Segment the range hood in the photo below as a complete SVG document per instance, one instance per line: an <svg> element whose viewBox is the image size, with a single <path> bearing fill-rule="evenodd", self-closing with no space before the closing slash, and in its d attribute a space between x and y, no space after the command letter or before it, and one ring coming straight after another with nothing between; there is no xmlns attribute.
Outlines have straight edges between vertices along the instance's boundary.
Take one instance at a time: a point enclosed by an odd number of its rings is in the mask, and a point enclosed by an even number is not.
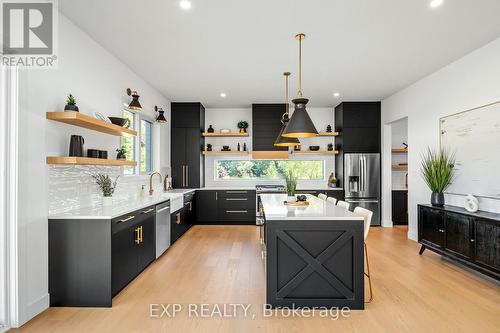
<svg viewBox="0 0 500 333"><path fill-rule="evenodd" d="M282 128L281 120L282 116L286 109L285 103L269 104L252 104L252 159L288 159L289 156L288 147L277 147L273 145Z"/></svg>

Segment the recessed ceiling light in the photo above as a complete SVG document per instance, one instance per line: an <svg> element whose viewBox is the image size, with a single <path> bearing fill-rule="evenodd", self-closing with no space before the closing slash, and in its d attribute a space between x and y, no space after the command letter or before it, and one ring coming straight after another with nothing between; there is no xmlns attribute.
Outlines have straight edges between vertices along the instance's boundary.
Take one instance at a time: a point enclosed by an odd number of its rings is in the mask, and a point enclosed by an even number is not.
<svg viewBox="0 0 500 333"><path fill-rule="evenodd" d="M220 92L220 97L225 98L226 97L226 93L222 92L221 94Z"/></svg>
<svg viewBox="0 0 500 333"><path fill-rule="evenodd" d="M336 92L332 95L337 98L340 97L340 93L338 92Z"/></svg>
<svg viewBox="0 0 500 333"><path fill-rule="evenodd" d="M181 0L179 3L180 7L185 10L189 10L192 6L191 2L187 0Z"/></svg>
<svg viewBox="0 0 500 333"><path fill-rule="evenodd" d="M436 8L442 5L443 4L443 0L432 0L430 3L430 7L432 8Z"/></svg>

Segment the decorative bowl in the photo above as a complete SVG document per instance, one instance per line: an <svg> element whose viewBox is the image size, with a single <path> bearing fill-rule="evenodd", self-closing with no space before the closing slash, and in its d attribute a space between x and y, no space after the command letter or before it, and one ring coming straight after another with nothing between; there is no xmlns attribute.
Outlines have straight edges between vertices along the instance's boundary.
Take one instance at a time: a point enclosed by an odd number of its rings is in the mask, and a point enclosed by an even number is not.
<svg viewBox="0 0 500 333"><path fill-rule="evenodd" d="M321 147L317 146L309 146L309 150L312 151L319 151L319 148Z"/></svg>
<svg viewBox="0 0 500 333"><path fill-rule="evenodd" d="M128 127L129 125L129 121L127 118L117 117L108 117L111 122L112 123L119 126L124 127Z"/></svg>

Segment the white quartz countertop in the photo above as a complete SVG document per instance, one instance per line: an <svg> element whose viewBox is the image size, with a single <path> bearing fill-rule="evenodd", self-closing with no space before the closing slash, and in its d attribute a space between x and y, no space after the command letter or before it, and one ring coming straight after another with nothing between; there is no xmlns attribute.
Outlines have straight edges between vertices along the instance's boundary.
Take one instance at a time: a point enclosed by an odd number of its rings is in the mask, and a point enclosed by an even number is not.
<svg viewBox="0 0 500 333"><path fill-rule="evenodd" d="M256 186L214 186L212 187L206 187L195 189L198 190L256 190ZM306 190L317 191L326 190L324 191L331 190L343 190L343 188L336 187L334 188L329 187L325 186L299 186L297 187L297 191Z"/></svg>
<svg viewBox="0 0 500 333"><path fill-rule="evenodd" d="M363 220L363 218L345 209L311 195L306 195L309 206L301 207L288 206L283 203L288 197L284 194L262 194L260 198L262 203L266 219L266 221L279 220Z"/></svg>
<svg viewBox="0 0 500 333"><path fill-rule="evenodd" d="M195 189L177 189L158 193L151 196L146 196L143 198L115 199L112 206L105 206L99 205L87 207L83 207L65 212L47 216L50 219L112 219L117 217L149 206L154 205L170 200L178 198L182 198L184 194L195 191Z"/></svg>

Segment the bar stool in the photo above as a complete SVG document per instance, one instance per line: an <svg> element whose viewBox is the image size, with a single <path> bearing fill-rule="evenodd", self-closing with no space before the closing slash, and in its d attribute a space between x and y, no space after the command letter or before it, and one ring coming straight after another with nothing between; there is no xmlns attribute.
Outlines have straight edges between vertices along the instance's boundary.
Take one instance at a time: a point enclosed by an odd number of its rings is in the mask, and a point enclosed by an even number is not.
<svg viewBox="0 0 500 333"><path fill-rule="evenodd" d="M319 195L318 193L318 198L325 201L326 199L327 201L327 195L322 193L320 193Z"/></svg>
<svg viewBox="0 0 500 333"><path fill-rule="evenodd" d="M337 199L332 197L328 197L327 200L329 202L335 205L337 203Z"/></svg>
<svg viewBox="0 0 500 333"><path fill-rule="evenodd" d="M369 299L364 302L369 303L373 300L373 294L371 280L369 261L368 257L366 241L370 228L371 221L373 214L373 212L364 208L360 207L356 207L354 210L354 213L364 218L364 248L366 261L367 271L363 273L367 276L369 283L369 290L370 294Z"/></svg>
<svg viewBox="0 0 500 333"><path fill-rule="evenodd" d="M337 206L341 207L347 210L349 210L350 206L350 203L340 200L337 202Z"/></svg>

